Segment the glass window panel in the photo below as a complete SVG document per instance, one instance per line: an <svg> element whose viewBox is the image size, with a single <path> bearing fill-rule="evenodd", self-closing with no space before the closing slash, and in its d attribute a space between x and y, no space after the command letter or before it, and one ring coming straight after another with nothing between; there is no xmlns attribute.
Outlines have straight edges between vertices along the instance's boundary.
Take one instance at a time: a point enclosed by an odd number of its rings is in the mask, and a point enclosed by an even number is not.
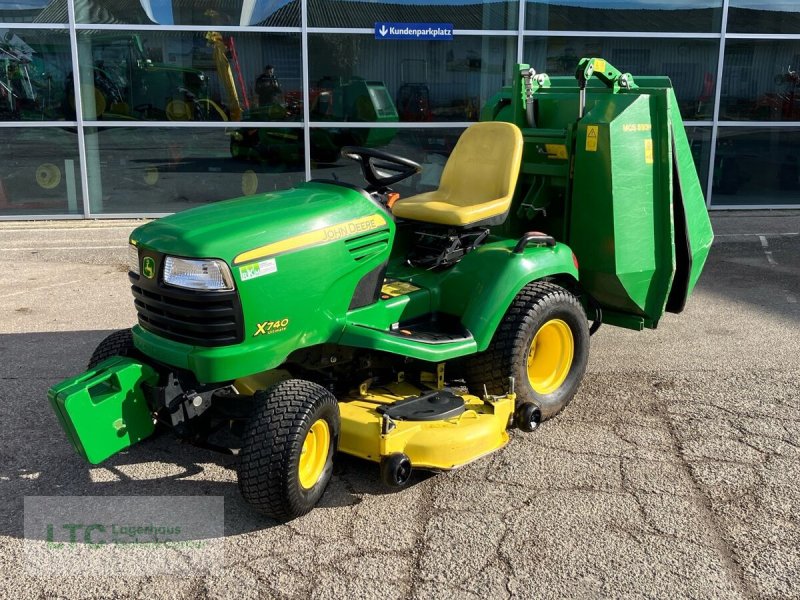
<svg viewBox="0 0 800 600"><path fill-rule="evenodd" d="M91 207L92 213L151 213L174 212L210 202L285 188L304 180L304 152L302 128L267 129L263 128L190 128L110 127L105 129L87 128L86 141Z"/></svg>
<svg viewBox="0 0 800 600"><path fill-rule="evenodd" d="M720 206L735 205L800 205L800 130L792 129L727 127L721 126L718 130L718 135L714 167L712 205Z"/></svg>
<svg viewBox="0 0 800 600"><path fill-rule="evenodd" d="M437 189L444 164L463 130L459 128L413 129L402 129L352 128L348 129L312 128L311 133L312 178L337 180L362 187L366 185L360 166L354 161L340 156L339 151L345 145L367 146L417 161L423 168L422 172L391 186L394 190L405 196Z"/></svg>
<svg viewBox="0 0 800 600"><path fill-rule="evenodd" d="M705 196L707 188L709 168L710 164L711 136L711 127L693 126L687 125L685 129L689 141L690 147L697 171L701 187Z"/></svg>
<svg viewBox="0 0 800 600"><path fill-rule="evenodd" d="M129 32L113 31L80 31L79 36L79 53L81 66L83 110L86 119L117 120L196 120L209 121L238 120L269 121L298 120L302 119L301 90L302 59L299 34L230 33L208 34L200 32L152 31Z"/></svg>
<svg viewBox="0 0 800 600"><path fill-rule="evenodd" d="M526 28L530 30L633 31L709 32L719 32L721 28L722 0L528 0L526 8Z"/></svg>
<svg viewBox="0 0 800 600"><path fill-rule="evenodd" d="M728 40L726 45L720 104L720 120L800 121L800 77L798 73L800 66L800 47L796 41Z"/></svg>
<svg viewBox="0 0 800 600"><path fill-rule="evenodd" d="M687 120L708 120L712 118L719 45L717 40L657 39L600 37L595 38L549 37L525 39L525 59L538 71L554 75L574 75L580 57L603 57L622 72L630 72L635 77L639 75L665 75L671 78L683 118Z"/></svg>
<svg viewBox="0 0 800 600"><path fill-rule="evenodd" d="M138 1L118 0L75 0L77 23L186 25L217 26L271 26L300 27L300 1L256 0L252 1L236 0L213 1L209 0L142 0Z"/></svg>
<svg viewBox="0 0 800 600"><path fill-rule="evenodd" d="M64 110L65 90L72 86L71 71L72 67L68 30L0 29L0 121L35 120L63 120L67 111Z"/></svg>
<svg viewBox="0 0 800 600"><path fill-rule="evenodd" d="M311 92L311 119L339 121L470 121L479 119L479 107L508 80L515 62L516 37L457 37L453 42L435 41L413 42L375 39L371 35L309 34L309 49ZM364 91L365 84L373 89L368 97Z"/></svg>
<svg viewBox="0 0 800 600"><path fill-rule="evenodd" d="M796 0L730 0L727 27L728 32L745 33L800 33L800 6Z"/></svg>
<svg viewBox="0 0 800 600"><path fill-rule="evenodd" d="M316 27L362 28L367 27L372 28L376 22L421 22L452 23L456 29L481 29L504 30L517 28L519 6L517 0L464 0L432 1L422 2L418 0L374 0L370 1L358 0L308 0L309 26Z"/></svg>
<svg viewBox="0 0 800 600"><path fill-rule="evenodd" d="M83 212L80 182L77 135L74 128L46 127L16 128L0 127L0 155L4 156L0 164L0 215L6 216L47 214L79 214Z"/></svg>
<svg viewBox="0 0 800 600"><path fill-rule="evenodd" d="M18 1L0 2L0 23L64 23L68 22L67 0L29 0L27 1ZM0 37L2 37L2 29L0 29Z"/></svg>

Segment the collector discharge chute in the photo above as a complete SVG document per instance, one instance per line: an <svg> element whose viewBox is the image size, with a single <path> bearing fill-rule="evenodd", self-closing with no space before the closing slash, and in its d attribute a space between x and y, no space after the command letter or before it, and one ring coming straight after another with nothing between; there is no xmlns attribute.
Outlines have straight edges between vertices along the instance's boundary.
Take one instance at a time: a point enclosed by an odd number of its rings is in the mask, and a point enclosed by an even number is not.
<svg viewBox="0 0 800 600"><path fill-rule="evenodd" d="M665 311L680 313L702 270L713 238L701 187L671 82L665 77L635 77L621 73L603 59L591 58L581 60L575 78L532 73L528 65L520 65L520 78L489 101L482 114L482 119L507 120L523 127L525 151L518 187L518 218L532 220L570 246L578 258L581 285L603 310L603 322L634 328L655 327ZM535 112L535 127L526 127Z"/></svg>

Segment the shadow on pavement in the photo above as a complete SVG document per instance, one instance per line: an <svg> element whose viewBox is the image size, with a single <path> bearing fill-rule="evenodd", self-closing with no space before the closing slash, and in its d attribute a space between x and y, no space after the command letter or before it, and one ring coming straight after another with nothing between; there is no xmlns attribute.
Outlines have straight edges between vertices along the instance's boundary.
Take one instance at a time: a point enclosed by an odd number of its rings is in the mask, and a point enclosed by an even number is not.
<svg viewBox="0 0 800 600"><path fill-rule="evenodd" d="M23 502L25 496L223 496L225 504L225 535L229 536L274 527L277 523L254 512L239 495L235 472L237 458L179 442L168 432L155 435L98 465L90 465L73 450L47 400L47 389L58 381L82 372L94 347L109 331L0 334L0 448L0 535L23 538ZM333 478L316 510L359 504L361 494L392 493L380 484L377 465L339 454L335 461ZM423 475L415 474L413 484L425 479Z"/></svg>
<svg viewBox="0 0 800 600"><path fill-rule="evenodd" d="M707 263L698 283L698 288L718 296L753 306L761 311L768 311L787 320L800 321L800 236L769 237L767 248L763 247L758 236L746 236L736 240L717 238L712 246Z"/></svg>

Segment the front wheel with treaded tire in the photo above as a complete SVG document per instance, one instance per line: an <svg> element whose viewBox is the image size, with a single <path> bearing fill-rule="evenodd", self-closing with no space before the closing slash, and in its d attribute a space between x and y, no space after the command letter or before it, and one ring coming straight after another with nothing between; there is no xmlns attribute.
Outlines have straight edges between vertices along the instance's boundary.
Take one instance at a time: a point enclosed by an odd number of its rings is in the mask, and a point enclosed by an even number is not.
<svg viewBox="0 0 800 600"><path fill-rule="evenodd" d="M239 488L245 500L258 511L279 521L286 522L309 512L321 497L332 475L332 460L338 444L340 420L337 400L328 390L310 381L290 379L255 394L256 408L244 430L238 473Z"/></svg>
<svg viewBox="0 0 800 600"><path fill-rule="evenodd" d="M114 356L133 357L140 356L133 343L132 333L130 328L116 331L110 334L100 342L94 351L88 363L88 370L93 368L105 360Z"/></svg>
<svg viewBox="0 0 800 600"><path fill-rule="evenodd" d="M566 289L553 283L540 281L529 283L517 295L501 321L488 348L470 359L466 366L466 380L470 392L479 396L484 393L484 384L489 394L501 394L507 392L509 378L514 376L518 407L528 402L541 409L541 420L546 420L558 414L574 397L586 370L589 350L589 334L587 317L578 299Z"/></svg>

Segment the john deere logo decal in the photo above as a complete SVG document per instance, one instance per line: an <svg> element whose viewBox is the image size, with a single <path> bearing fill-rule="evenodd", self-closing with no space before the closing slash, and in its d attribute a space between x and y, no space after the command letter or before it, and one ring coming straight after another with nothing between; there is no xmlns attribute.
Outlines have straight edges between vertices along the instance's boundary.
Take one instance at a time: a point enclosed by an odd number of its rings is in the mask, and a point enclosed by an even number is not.
<svg viewBox="0 0 800 600"><path fill-rule="evenodd" d="M142 273L146 278L151 279L155 276L155 263L152 257L147 256L143 258L142 267Z"/></svg>

